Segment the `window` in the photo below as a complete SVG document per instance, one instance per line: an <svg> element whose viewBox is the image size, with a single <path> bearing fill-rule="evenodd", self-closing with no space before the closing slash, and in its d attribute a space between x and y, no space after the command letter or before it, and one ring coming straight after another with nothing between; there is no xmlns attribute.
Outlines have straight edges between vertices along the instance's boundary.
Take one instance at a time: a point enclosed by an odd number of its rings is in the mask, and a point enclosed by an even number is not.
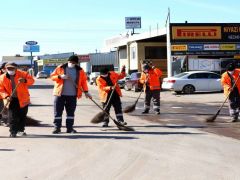
<svg viewBox="0 0 240 180"><path fill-rule="evenodd" d="M145 47L145 59L167 59L167 47L165 46L152 46L154 47L148 46L150 47Z"/></svg>
<svg viewBox="0 0 240 180"><path fill-rule="evenodd" d="M208 79L209 75L209 73L194 73L196 74L192 74L187 78L190 79Z"/></svg>
<svg viewBox="0 0 240 180"><path fill-rule="evenodd" d="M133 47L131 49L131 59L135 59L136 57L136 49L137 48Z"/></svg>
<svg viewBox="0 0 240 180"><path fill-rule="evenodd" d="M209 78L212 79L220 79L221 77L221 76L217 74L209 73Z"/></svg>
<svg viewBox="0 0 240 180"><path fill-rule="evenodd" d="M119 52L119 58L122 59L127 59L127 50L125 49L121 49Z"/></svg>

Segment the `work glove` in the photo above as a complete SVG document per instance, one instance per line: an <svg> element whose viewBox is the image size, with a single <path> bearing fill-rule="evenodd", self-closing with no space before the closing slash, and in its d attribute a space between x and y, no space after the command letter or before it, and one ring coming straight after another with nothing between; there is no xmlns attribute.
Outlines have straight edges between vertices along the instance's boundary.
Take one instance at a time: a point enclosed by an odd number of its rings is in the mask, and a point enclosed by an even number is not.
<svg viewBox="0 0 240 180"><path fill-rule="evenodd" d="M92 95L88 92L85 92L85 97L91 99L92 99Z"/></svg>
<svg viewBox="0 0 240 180"><path fill-rule="evenodd" d="M8 110L10 102L10 97L7 97L3 99L4 107L6 107Z"/></svg>
<svg viewBox="0 0 240 180"><path fill-rule="evenodd" d="M64 74L63 74L59 76L61 77L59 78L64 79L69 79L69 76Z"/></svg>
<svg viewBox="0 0 240 180"><path fill-rule="evenodd" d="M24 78L19 78L18 81L20 83L26 83L28 81Z"/></svg>
<svg viewBox="0 0 240 180"><path fill-rule="evenodd" d="M126 71L126 67L127 66L123 65L121 71L121 72L125 72Z"/></svg>

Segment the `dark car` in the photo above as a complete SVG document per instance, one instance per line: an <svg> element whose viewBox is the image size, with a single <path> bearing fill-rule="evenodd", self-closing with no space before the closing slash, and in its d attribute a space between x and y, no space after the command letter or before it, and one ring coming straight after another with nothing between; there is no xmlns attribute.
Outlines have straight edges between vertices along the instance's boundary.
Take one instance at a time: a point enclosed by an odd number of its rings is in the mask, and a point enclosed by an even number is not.
<svg viewBox="0 0 240 180"><path fill-rule="evenodd" d="M141 90L143 86L140 82L139 84L140 75L141 77L141 72L135 72L131 74L129 79L127 80L126 80L125 84L124 89L128 91L128 90L132 90L133 88L134 92L136 92L141 91Z"/></svg>
<svg viewBox="0 0 240 180"><path fill-rule="evenodd" d="M125 78L118 80L118 84L120 88L124 88L126 81L130 79L129 78L131 77L127 76Z"/></svg>

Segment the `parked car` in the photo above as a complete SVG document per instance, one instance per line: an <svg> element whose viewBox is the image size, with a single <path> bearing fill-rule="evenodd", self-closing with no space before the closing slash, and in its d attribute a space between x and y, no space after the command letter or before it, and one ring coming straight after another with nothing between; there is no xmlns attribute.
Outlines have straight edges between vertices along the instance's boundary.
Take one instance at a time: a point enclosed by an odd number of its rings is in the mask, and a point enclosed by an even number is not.
<svg viewBox="0 0 240 180"><path fill-rule="evenodd" d="M96 84L96 79L100 74L100 72L92 72L89 77L89 82L92 86L92 84Z"/></svg>
<svg viewBox="0 0 240 180"><path fill-rule="evenodd" d="M130 78L131 77L127 76L122 79L118 80L118 84L120 88L124 88L126 81L130 79Z"/></svg>
<svg viewBox="0 0 240 180"><path fill-rule="evenodd" d="M42 78L46 78L44 79L48 78L48 74L44 71L41 71L37 73L36 77L37 79Z"/></svg>
<svg viewBox="0 0 240 180"><path fill-rule="evenodd" d="M162 85L162 89L166 89L175 91L177 93L182 93L190 94L196 92L209 92L222 91L221 80L221 76L218 74L212 72L206 71L192 71L188 72L184 72L169 78L164 78L163 81Z"/></svg>
<svg viewBox="0 0 240 180"><path fill-rule="evenodd" d="M135 72L131 74L128 80L126 80L124 87L124 89L128 91L133 89L135 93L136 92L137 92L141 90L143 86L140 82L139 84L139 79L141 75L141 72Z"/></svg>

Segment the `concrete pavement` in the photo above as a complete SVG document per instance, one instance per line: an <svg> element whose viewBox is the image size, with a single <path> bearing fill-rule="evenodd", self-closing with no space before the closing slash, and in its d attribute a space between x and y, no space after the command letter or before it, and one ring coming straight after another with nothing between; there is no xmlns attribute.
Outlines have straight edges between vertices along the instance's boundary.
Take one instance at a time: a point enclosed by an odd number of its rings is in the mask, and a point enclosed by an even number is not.
<svg viewBox="0 0 240 180"><path fill-rule="evenodd" d="M221 126L227 118L227 109L225 108L216 125L210 125L203 123L207 114L211 114L212 110L216 109L223 98L221 94L200 94L188 96L174 96L168 92L162 92L162 113L158 118L154 115L139 116L142 105L141 99L136 112L124 116L128 123L137 130L134 132L125 132L117 130L112 122L110 128L101 128L100 125L94 125L90 123L90 119L99 111L92 102L84 98L78 101L75 124L76 129L79 133L74 135L63 133L56 135L51 134L52 129L53 111L52 103L53 105L52 89L31 89L32 105L29 110L29 115L34 118L41 121L41 127L27 127L28 136L24 138L8 138L8 128L4 127L0 127L1 146L0 147L0 165L1 179L17 180L26 179L38 180L47 179L55 180L102 179L147 179L232 179L240 179L240 153L240 144L238 138L226 137L215 132L211 133L206 132L205 128L200 128L207 126ZM126 92L123 90L124 95L123 106L133 103L137 94L132 92ZM93 86L90 87L95 99L97 99L97 92ZM239 127L238 122L234 127ZM65 128L61 129L64 133Z"/></svg>

